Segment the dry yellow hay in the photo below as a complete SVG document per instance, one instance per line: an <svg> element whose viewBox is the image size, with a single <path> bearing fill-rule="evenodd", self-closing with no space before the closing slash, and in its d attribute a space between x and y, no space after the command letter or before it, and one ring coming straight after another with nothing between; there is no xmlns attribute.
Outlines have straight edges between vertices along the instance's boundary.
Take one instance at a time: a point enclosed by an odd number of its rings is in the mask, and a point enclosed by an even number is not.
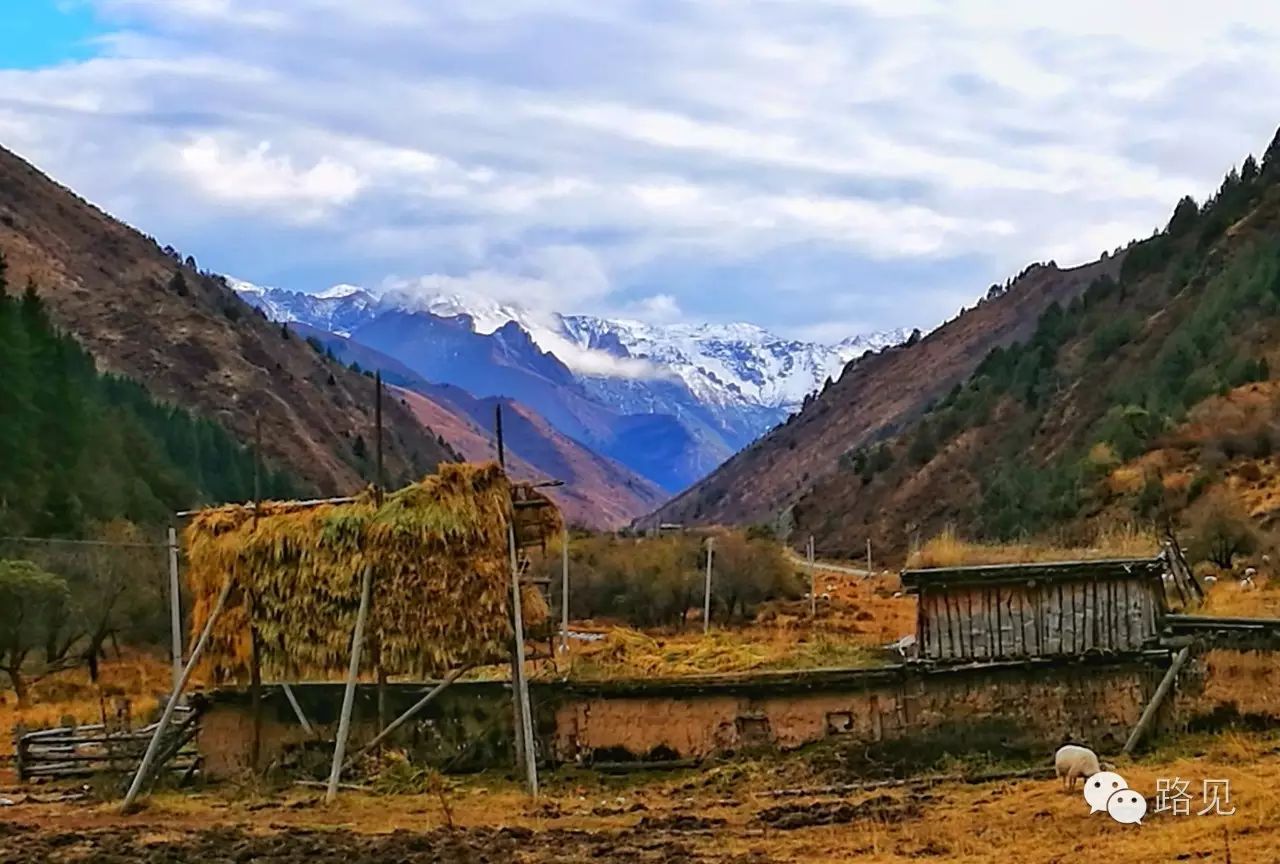
<svg viewBox="0 0 1280 864"><path fill-rule="evenodd" d="M1153 557L1160 552L1160 544L1153 530L1125 523L1100 531L1088 545L1069 546L1033 541L999 544L974 542L962 539L950 527L929 540L911 554L907 562L907 569L917 569L992 564L1014 564L1053 561Z"/></svg>
<svg viewBox="0 0 1280 864"><path fill-rule="evenodd" d="M193 596L192 630L200 633L228 575L236 588L215 628L207 654L215 679L243 678L251 662L250 624L258 631L262 671L271 677L338 677L347 665L363 574L370 570L374 583L365 657L391 675L434 676L463 663L489 662L505 656L511 635L509 623L510 570L507 523L512 501L541 497L528 487L513 488L497 465L442 465L439 473L389 495L379 507L371 490L361 494L354 503L303 507L287 502L264 503L256 510L239 504L201 511L185 531L189 582ZM537 542L560 525L555 510L551 507L516 509L517 532L522 543ZM525 621L532 628L548 619L548 609L537 590L522 591Z"/></svg>

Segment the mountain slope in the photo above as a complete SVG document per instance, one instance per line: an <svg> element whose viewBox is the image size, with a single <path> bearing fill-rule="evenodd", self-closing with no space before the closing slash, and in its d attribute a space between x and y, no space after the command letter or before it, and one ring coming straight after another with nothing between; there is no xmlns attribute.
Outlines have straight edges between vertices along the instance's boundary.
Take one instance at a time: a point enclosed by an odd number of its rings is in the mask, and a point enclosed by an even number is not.
<svg viewBox="0 0 1280 864"><path fill-rule="evenodd" d="M327 362L301 340L254 312L218 277L197 272L193 259L182 264L175 254L83 201L8 151L0 147L0 251L8 258L10 284L21 286L30 280L44 299L55 322L77 338L103 369L142 382L153 396L220 422L241 441L252 440L256 416L261 418L264 455L274 465L285 466L317 493L346 493L358 487L371 472L359 455L358 439L371 439L373 386L369 379ZM454 458L404 407L394 403L386 413L386 463L389 476L398 481L431 470L442 460Z"/></svg>
<svg viewBox="0 0 1280 864"><path fill-rule="evenodd" d="M900 333L873 334L829 346L782 339L752 325L655 326L632 321L533 312L483 297L454 294L425 295L390 292L377 297L348 285L311 295L234 282L240 294L278 320L298 321L355 338L401 361L429 379L455 384L481 396L509 396L531 406L566 434L618 460L673 492L685 488L781 420L856 355L903 339Z"/></svg>
<svg viewBox="0 0 1280 864"><path fill-rule="evenodd" d="M814 448L838 418L839 385L810 407L812 433L797 444L807 459L827 462L826 471L791 499L790 521L797 535L813 534L825 554L860 555L868 538L890 559L944 527L981 540L1044 535L1085 543L1098 530L1130 519L1171 525L1197 550L1193 554L1225 565L1260 542L1256 529L1280 523L1280 390L1270 374L1280 360L1280 132L1259 164L1250 156L1202 207L1189 197L1179 201L1165 230L1073 275L1089 279L1084 291L1057 292L1056 303L1042 303L1063 273L1040 285L1041 311L1014 342L991 348L966 378L876 440L862 435L842 452ZM1015 286L983 307L1008 320L1020 289Z"/></svg>
<svg viewBox="0 0 1280 864"><path fill-rule="evenodd" d="M219 425L150 399L141 386L121 378L103 375L73 338L54 329L40 300L29 292L9 292L3 261L0 257L0 443L0 535L90 536L102 525L122 518L137 524L163 524L177 511L200 501L243 500L252 497L256 483L266 496L291 495L290 478L281 472L255 471L252 451L237 444Z"/></svg>
<svg viewBox="0 0 1280 864"><path fill-rule="evenodd" d="M493 431L495 408L500 401L504 411L504 434L510 471L518 478L538 481L556 479L566 485L548 490L572 524L599 529L614 529L657 507L667 497L659 487L616 462L602 456L556 430L529 407L508 399L478 398L456 386L431 383L395 359L355 341L298 324L299 335L316 341L343 363L354 362L366 370L381 370L384 380L394 385L393 391L419 420L449 442L464 458L475 462L495 459Z"/></svg>
<svg viewBox="0 0 1280 864"><path fill-rule="evenodd" d="M766 522L775 520L822 479L836 473L841 455L892 435L926 410L926 406L967 377L992 348L1012 343L1031 334L1042 311L1054 302L1067 302L1082 292L1098 276L1116 271L1119 261L1107 260L1064 271L1051 264L1030 266L1002 295L965 312L918 341L882 349L851 364L837 380L804 406L800 413L730 459L715 472L662 507L643 522Z"/></svg>

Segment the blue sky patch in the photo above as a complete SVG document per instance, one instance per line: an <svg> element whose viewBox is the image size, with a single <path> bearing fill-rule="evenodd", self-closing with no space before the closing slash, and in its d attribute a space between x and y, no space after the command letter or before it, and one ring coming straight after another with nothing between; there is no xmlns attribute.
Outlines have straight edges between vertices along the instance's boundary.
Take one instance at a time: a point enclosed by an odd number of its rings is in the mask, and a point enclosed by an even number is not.
<svg viewBox="0 0 1280 864"><path fill-rule="evenodd" d="M39 68L66 62L86 59L96 54L94 38L104 32L88 3L65 0L6 0L0 16L0 68L13 69Z"/></svg>

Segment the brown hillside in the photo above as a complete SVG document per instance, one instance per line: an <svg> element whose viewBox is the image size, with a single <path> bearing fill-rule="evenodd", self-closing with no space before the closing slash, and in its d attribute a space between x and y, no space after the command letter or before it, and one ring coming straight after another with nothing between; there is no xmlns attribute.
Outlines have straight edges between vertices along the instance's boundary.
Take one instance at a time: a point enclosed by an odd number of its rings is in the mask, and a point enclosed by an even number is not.
<svg viewBox="0 0 1280 864"><path fill-rule="evenodd" d="M198 273L191 258L184 265L150 239L95 208L8 151L0 147L0 251L8 260L10 283L19 287L30 280L46 301L55 320L89 349L102 369L140 381L157 397L218 420L245 442L252 438L255 414L261 416L264 453L322 493L348 492L364 483L353 452L356 436L363 436L371 451L373 382L336 364L328 363L297 336L287 336L231 293L217 277ZM402 479L427 472L453 455L400 404L388 399L385 456L389 477Z"/></svg>
<svg viewBox="0 0 1280 864"><path fill-rule="evenodd" d="M1280 134L1260 166L1250 157L1203 206L1183 198L1165 230L1126 249L1112 278L1099 280L1070 302L1047 309L1012 349L992 354L964 383L887 437L873 468L866 451L821 478L795 500L790 522L800 536L813 534L826 555L858 555L870 538L884 559L897 560L914 544L948 528L967 538L1004 540L1047 535L1072 543L1117 520L1169 526L1202 554L1206 534L1273 530L1280 522L1280 386L1272 374L1280 355ZM1101 267L1076 270L1091 281ZM1006 304L1003 297L977 311L989 311Z"/></svg>
<svg viewBox="0 0 1280 864"><path fill-rule="evenodd" d="M728 461L712 474L667 504L644 521L738 523L772 521L821 481L835 473L842 453L894 435L955 385L969 376L990 350L1028 337L1044 309L1054 302L1065 303L1081 293L1096 277L1116 272L1120 260L1116 256L1064 271L1055 265L1031 265L1001 297L980 303L913 344L893 348L853 361L838 381L787 422Z"/></svg>
<svg viewBox="0 0 1280 864"><path fill-rule="evenodd" d="M507 467L516 478L528 480L562 480L566 485L546 490L561 508L569 524L596 529L615 529L650 511L666 497L661 489L611 460L597 454L557 431L527 406L503 400L508 443ZM394 388L396 394L420 421L442 434L467 461L485 461L494 459L494 444L491 432L481 426L458 407L408 389ZM487 404L494 400L477 400Z"/></svg>

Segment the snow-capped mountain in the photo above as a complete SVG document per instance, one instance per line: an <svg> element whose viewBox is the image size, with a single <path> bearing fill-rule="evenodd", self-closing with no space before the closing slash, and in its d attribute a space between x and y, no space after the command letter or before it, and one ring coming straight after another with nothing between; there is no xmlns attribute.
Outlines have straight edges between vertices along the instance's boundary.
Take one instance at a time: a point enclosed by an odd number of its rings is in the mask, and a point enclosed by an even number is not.
<svg viewBox="0 0 1280 864"><path fill-rule="evenodd" d="M906 333L898 331L857 336L832 346L783 338L753 324L655 325L638 321L538 311L476 295L385 292L377 295L347 284L313 295L262 287L237 280L227 280L240 295L275 320L299 322L355 339L398 359L428 379L461 386L480 396L509 396L529 402L564 433L597 447L673 491L698 477L800 408L806 396L839 376L848 362L862 354L904 341ZM678 438L686 443L672 473L657 464L652 451L659 433L665 442Z"/></svg>
<svg viewBox="0 0 1280 864"><path fill-rule="evenodd" d="M347 337L352 329L375 315L380 302L373 295L356 286L338 285L316 294L311 294L261 286L227 276L227 284L250 304L262 309L271 320L287 322L296 321Z"/></svg>
<svg viewBox="0 0 1280 864"><path fill-rule="evenodd" d="M798 409L806 396L823 385L828 377L837 379L848 362L866 352L902 342L906 337L902 332L877 333L852 338L832 346L781 338L753 324L655 326L637 321L604 319L573 314L562 319L565 329L582 347L635 358L643 358L678 376L699 400L709 405L728 407L748 405L788 412Z"/></svg>

